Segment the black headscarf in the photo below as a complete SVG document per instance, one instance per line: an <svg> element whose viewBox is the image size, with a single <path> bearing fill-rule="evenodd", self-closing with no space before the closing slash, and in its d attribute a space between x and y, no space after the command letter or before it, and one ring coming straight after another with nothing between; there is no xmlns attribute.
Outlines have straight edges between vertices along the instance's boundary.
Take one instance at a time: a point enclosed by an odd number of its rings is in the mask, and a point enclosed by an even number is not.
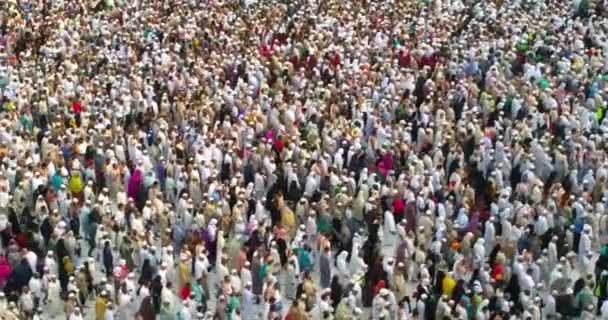
<svg viewBox="0 0 608 320"><path fill-rule="evenodd" d="M152 281L153 273L152 267L150 263L149 259L145 259L145 260L142 266L142 269L139 281L140 284L143 284L147 282Z"/></svg>
<svg viewBox="0 0 608 320"><path fill-rule="evenodd" d="M342 287L339 280L339 276L338 275L334 275L331 282L331 293L332 307L333 307L335 311L337 307L342 298L343 295L342 290L343 292Z"/></svg>

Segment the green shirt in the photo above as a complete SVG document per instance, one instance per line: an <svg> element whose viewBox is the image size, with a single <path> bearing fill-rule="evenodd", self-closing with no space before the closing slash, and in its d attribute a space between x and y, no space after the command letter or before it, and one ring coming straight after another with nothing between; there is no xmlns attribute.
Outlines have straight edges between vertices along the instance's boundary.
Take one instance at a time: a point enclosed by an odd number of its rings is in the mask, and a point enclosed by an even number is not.
<svg viewBox="0 0 608 320"><path fill-rule="evenodd" d="M20 119L20 123L25 127L28 132L31 132L33 129L33 124L31 118L30 118L26 116L21 116Z"/></svg>

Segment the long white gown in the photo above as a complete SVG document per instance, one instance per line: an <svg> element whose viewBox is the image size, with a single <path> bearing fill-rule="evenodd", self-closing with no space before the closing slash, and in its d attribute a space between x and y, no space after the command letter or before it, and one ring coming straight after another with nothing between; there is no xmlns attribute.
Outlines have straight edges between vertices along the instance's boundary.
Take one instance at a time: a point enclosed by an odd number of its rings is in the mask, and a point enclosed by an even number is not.
<svg viewBox="0 0 608 320"><path fill-rule="evenodd" d="M392 212L388 211L387 210L384 214L384 224L383 231L384 241L383 245L386 246L394 246L396 242L397 235L395 221Z"/></svg>
<svg viewBox="0 0 608 320"><path fill-rule="evenodd" d="M60 298L59 298L61 290L59 282L57 280L49 282L48 287L48 299L47 297L48 305L48 314L51 319L58 319L63 309L62 302Z"/></svg>
<svg viewBox="0 0 608 320"><path fill-rule="evenodd" d="M118 299L118 319L129 319L131 315L130 314L129 309L131 297L127 294L123 294L121 293Z"/></svg>

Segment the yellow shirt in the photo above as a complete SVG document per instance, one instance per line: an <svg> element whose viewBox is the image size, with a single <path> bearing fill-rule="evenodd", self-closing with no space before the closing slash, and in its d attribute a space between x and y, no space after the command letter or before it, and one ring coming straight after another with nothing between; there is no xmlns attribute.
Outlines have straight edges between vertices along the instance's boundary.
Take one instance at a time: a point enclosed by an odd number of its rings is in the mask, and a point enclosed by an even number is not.
<svg viewBox="0 0 608 320"><path fill-rule="evenodd" d="M286 207L285 208L282 212L281 219L281 223L284 227L289 228L293 228L295 224L295 218L294 214L292 210Z"/></svg>

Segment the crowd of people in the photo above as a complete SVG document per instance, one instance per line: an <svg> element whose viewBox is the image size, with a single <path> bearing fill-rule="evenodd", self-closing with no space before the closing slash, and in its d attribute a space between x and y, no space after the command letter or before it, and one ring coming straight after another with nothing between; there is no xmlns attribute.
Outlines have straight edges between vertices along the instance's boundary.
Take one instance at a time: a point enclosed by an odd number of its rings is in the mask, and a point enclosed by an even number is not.
<svg viewBox="0 0 608 320"><path fill-rule="evenodd" d="M608 319L608 17L604 0L385 0L241 0L0 0L0 319L99 319L341 320L356 319L391 320Z"/></svg>

